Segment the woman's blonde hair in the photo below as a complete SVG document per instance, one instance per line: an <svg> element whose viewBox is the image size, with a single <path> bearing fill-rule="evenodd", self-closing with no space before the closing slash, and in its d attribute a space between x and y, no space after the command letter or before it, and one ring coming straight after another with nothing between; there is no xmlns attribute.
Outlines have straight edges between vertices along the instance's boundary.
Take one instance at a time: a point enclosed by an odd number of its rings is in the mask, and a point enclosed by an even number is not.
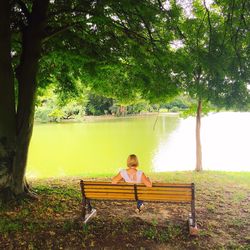
<svg viewBox="0 0 250 250"><path fill-rule="evenodd" d="M139 164L137 156L134 154L132 154L128 156L127 162L127 166L130 167L137 167Z"/></svg>

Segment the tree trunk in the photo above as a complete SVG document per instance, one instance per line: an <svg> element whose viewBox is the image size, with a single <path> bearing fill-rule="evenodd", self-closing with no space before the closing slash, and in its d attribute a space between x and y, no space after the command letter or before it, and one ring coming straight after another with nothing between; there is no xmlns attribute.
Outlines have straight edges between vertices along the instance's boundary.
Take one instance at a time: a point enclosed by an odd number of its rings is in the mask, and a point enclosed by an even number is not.
<svg viewBox="0 0 250 250"><path fill-rule="evenodd" d="M16 115L15 114L14 89L13 76L10 60L11 47L10 36L10 21L4 26L0 22L0 54L6 50L9 57L9 61L5 60L1 61L0 70L0 84L6 87L0 90L0 112L1 117L0 126L0 158L1 162L0 175L1 182L1 173L5 173L6 177L2 178L2 185L0 185L0 197L6 188L15 196L19 196L29 191L25 178L25 173L29 146L33 128L34 113L36 90L37 89L36 78L38 70L39 59L41 54L42 40L47 19L47 12L49 0L41 1L37 0L33 2L32 12L29 18L29 22L22 32L22 53L20 59L20 63L16 71L16 77L18 84L18 99ZM0 11L1 21L3 12L7 15L6 20L9 20L10 11L6 11L6 7L1 5L9 1L1 1ZM9 138L12 130L14 137L14 147L9 150L9 140L4 139L8 136ZM2 160L6 158L6 152L10 151L11 158L9 157L8 163L2 165ZM10 72L7 80L3 78L2 74L7 68ZM1 33L6 33L3 28L7 29L9 33L9 39L5 40ZM1 151L1 140L5 143ZM8 127L11 122L13 120L14 126ZM6 42L7 46L7 49L3 47ZM14 119L12 118L11 112L13 112Z"/></svg>
<svg viewBox="0 0 250 250"><path fill-rule="evenodd" d="M195 170L198 171L202 171L202 155L201 140L200 136L201 120L202 107L202 103L201 99L199 99L198 104L196 118L196 166Z"/></svg>
<svg viewBox="0 0 250 250"><path fill-rule="evenodd" d="M35 103L36 91L37 87L36 80L38 69L38 65L41 52L43 34L47 19L46 17L49 0L41 1L38 0L34 2L30 18L30 22L27 28L23 31L22 44L22 51L20 63L17 69L18 91L17 121L17 145L15 158L13 168L13 189L15 194L20 194L27 190L28 188L25 181L25 175L28 152L30 141L32 135L33 127Z"/></svg>
<svg viewBox="0 0 250 250"><path fill-rule="evenodd" d="M12 169L13 161L16 149L16 126L15 107L14 84L14 77L12 68L11 63L11 43L10 20L10 3L6 0L2 0L0 3L0 196L5 195L10 193L9 190L11 185L12 179Z"/></svg>

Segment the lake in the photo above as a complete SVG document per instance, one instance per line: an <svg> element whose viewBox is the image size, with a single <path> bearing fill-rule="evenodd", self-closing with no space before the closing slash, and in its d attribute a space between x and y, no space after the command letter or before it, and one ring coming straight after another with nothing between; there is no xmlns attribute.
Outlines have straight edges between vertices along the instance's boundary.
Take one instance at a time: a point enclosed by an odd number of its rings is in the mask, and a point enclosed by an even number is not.
<svg viewBox="0 0 250 250"><path fill-rule="evenodd" d="M153 172L191 170L195 169L195 117L184 119L176 115L162 114L158 115L140 116L91 121L79 123L39 124L35 124L29 151L27 170L27 176L40 178L49 177L74 176L93 176L115 174L122 168L126 168L126 160L128 155L133 153L138 155L140 166L146 173ZM203 157L203 169L208 170L235 171L250 171L250 113L234 112L222 112L208 115L202 118L201 134Z"/></svg>

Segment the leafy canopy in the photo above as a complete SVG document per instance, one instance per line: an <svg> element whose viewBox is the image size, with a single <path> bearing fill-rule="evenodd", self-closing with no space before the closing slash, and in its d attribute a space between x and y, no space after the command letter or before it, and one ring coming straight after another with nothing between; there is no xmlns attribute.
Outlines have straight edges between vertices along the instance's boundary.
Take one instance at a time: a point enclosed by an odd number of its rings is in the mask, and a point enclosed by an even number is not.
<svg viewBox="0 0 250 250"><path fill-rule="evenodd" d="M110 0L96 1L87 0L83 1L77 0L71 1L51 0L49 4L48 24L44 32L42 58L40 63L39 86L43 87L51 83L55 84L57 90L64 98L80 92L78 82L90 87L98 94L119 99L123 103L129 103L139 98L147 99L153 102L160 102L172 97L184 91L195 98L211 102L222 107L244 106L249 103L249 92L246 87L249 82L249 30L250 24L249 16L250 2L245 0L229 1L224 0L210 1L193 0L181 1L168 1L154 0L135 1L131 0L115 1ZM27 25L33 2L29 0L17 0L13 2L12 22L13 64L17 66L20 56L21 49L20 42L22 38L20 33Z"/></svg>

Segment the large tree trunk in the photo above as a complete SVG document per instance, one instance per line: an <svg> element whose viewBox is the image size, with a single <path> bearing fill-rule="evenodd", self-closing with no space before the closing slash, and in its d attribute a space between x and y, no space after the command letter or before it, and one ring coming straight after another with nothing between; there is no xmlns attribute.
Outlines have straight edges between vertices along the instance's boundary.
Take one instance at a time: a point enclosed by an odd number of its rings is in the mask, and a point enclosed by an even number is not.
<svg viewBox="0 0 250 250"><path fill-rule="evenodd" d="M12 157L12 160L8 162L9 175L9 179L7 183L0 187L0 191L7 187L9 187L11 191L15 196L29 192L25 179L25 174L28 151L33 128L34 113L36 90L37 89L36 78L38 70L38 65L41 52L43 34L46 23L47 7L48 9L49 0L37 0L33 2L32 14L29 17L29 24L22 32L22 52L19 65L16 71L16 76L18 84L18 98L15 127L15 152ZM4 108L5 112L10 112L9 109L5 104L9 102L9 98L5 91L6 100L3 101ZM4 118L0 123L1 125L7 123L9 113ZM7 67L4 65L0 65L1 69ZM10 41L9 43L9 55L10 53ZM11 93L14 95L14 88ZM1 5L0 8L2 10Z"/></svg>
<svg viewBox="0 0 250 250"><path fill-rule="evenodd" d="M22 53L19 67L17 69L18 91L17 123L17 145L15 159L13 167L13 189L15 194L20 194L28 190L25 180L24 181L29 146L33 128L34 114L36 90L37 89L36 78L38 70L38 64L41 53L42 42L43 34L47 19L46 18L47 11L49 0L38 1L38 0L34 2L29 25L23 32L22 47Z"/></svg>
<svg viewBox="0 0 250 250"><path fill-rule="evenodd" d="M12 180L12 169L13 161L16 149L16 127L15 106L14 85L14 81L13 72L11 64L11 43L10 20L10 3L6 0L2 0L0 3L0 196L2 196L9 193L10 188Z"/></svg>
<svg viewBox="0 0 250 250"><path fill-rule="evenodd" d="M199 171L203 170L202 169L202 156L201 139L200 134L201 122L202 104L201 98L200 100L199 98L198 104L196 118L196 169L194 170Z"/></svg>

